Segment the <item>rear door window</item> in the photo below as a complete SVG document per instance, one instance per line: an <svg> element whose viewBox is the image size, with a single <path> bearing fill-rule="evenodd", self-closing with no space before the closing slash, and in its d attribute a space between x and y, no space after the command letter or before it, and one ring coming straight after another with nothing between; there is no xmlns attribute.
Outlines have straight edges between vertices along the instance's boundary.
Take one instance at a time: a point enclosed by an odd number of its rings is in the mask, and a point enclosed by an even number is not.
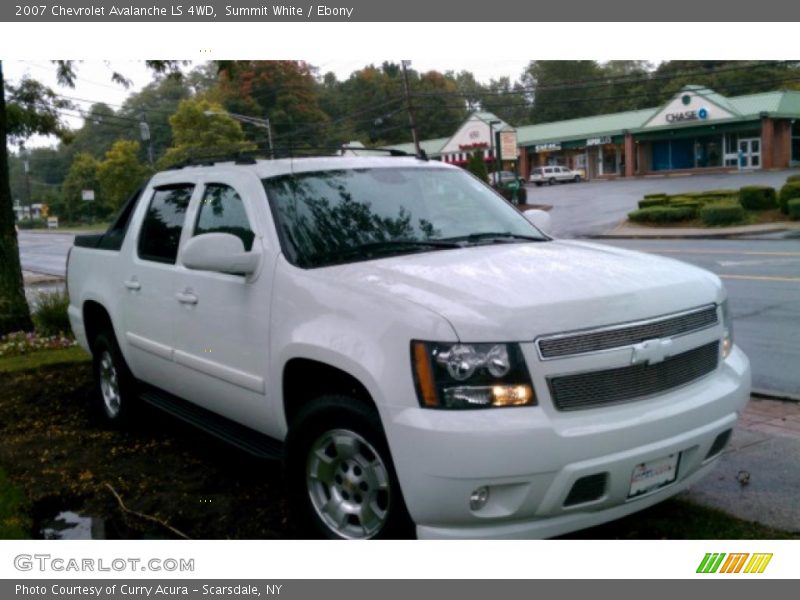
<svg viewBox="0 0 800 600"><path fill-rule="evenodd" d="M194 184L180 184L156 188L154 191L140 231L138 246L138 255L141 259L169 264L175 263L187 209L194 189Z"/></svg>

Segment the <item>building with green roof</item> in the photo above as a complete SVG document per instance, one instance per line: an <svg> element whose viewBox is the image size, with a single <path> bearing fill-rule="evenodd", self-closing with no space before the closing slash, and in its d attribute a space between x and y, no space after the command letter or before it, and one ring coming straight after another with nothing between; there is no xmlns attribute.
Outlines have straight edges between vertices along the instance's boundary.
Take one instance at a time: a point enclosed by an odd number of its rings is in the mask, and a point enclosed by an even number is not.
<svg viewBox="0 0 800 600"><path fill-rule="evenodd" d="M527 176L533 168L560 164L583 172L589 178L643 175L665 172L699 172L788 167L800 163L800 92L787 90L731 97L726 97L706 87L689 85L660 107L523 127L517 130L520 153L520 171Z"/></svg>

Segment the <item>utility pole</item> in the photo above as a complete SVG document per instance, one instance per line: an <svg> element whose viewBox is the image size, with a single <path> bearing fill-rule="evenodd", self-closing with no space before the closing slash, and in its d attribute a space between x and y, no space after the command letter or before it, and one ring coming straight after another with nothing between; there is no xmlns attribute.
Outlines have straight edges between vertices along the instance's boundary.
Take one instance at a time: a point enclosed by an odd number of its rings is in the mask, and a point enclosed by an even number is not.
<svg viewBox="0 0 800 600"><path fill-rule="evenodd" d="M152 143L149 125L146 120L146 117L144 113L142 113L140 119L140 132L141 140L147 143L148 147L148 156L149 162L152 166L154 164L154 160Z"/></svg>
<svg viewBox="0 0 800 600"><path fill-rule="evenodd" d="M274 159L274 153L272 133L271 129L271 125L269 117L266 117L264 120L266 124L268 139L269 151L270 159Z"/></svg>
<svg viewBox="0 0 800 600"><path fill-rule="evenodd" d="M419 156L421 152L418 135L414 110L410 93L409 83L407 70L407 66L411 64L411 61L402 60L401 62L404 80L405 93L409 117L409 121L416 153Z"/></svg>
<svg viewBox="0 0 800 600"><path fill-rule="evenodd" d="M24 168L26 188L27 210L27 214L28 218L32 220L32 198L31 194L30 171L30 152L26 151L24 162ZM23 217L25 212L23 208Z"/></svg>

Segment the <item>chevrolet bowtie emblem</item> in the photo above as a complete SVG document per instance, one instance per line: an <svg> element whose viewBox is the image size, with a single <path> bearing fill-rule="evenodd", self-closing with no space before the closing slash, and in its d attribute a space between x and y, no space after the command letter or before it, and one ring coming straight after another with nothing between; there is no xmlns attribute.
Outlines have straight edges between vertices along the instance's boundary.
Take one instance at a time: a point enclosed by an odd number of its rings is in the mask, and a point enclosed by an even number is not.
<svg viewBox="0 0 800 600"><path fill-rule="evenodd" d="M642 363L651 364L656 364L661 362L671 354L672 344L672 339L654 339L642 342L633 346L631 364L638 364Z"/></svg>

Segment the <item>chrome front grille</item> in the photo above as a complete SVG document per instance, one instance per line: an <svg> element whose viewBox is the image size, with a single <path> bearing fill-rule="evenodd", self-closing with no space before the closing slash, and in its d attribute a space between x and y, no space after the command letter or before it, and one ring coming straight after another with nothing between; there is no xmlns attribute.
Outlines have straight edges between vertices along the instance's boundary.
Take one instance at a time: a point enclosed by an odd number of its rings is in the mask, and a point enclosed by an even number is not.
<svg viewBox="0 0 800 600"><path fill-rule="evenodd" d="M655 319L585 331L541 337L537 342L540 355L543 359L550 359L589 353L632 345L651 339L667 338L694 332L716 325L718 321L716 305L712 305L696 310Z"/></svg>
<svg viewBox="0 0 800 600"><path fill-rule="evenodd" d="M563 411L578 410L631 401L661 393L691 382L713 371L718 364L719 352L719 341L710 343L668 358L656 364L651 365L646 363L584 373L549 377L548 383L552 399L556 408Z"/></svg>

